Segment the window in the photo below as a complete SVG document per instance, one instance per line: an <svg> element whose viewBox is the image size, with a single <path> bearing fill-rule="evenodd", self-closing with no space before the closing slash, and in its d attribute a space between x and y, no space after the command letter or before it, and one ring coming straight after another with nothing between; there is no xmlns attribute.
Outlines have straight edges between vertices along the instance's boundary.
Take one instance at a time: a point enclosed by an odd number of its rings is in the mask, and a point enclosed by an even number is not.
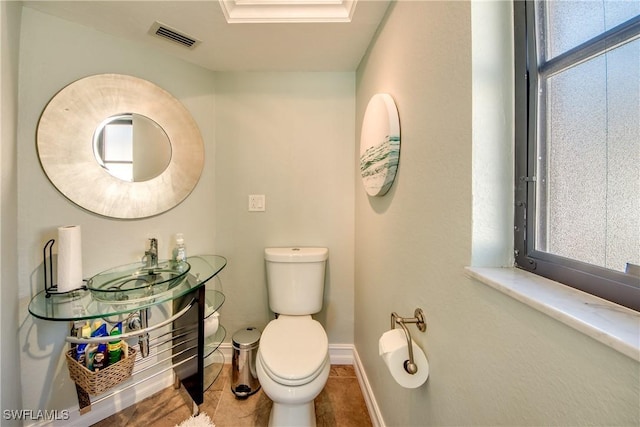
<svg viewBox="0 0 640 427"><path fill-rule="evenodd" d="M115 118L109 118L107 123L103 124L96 134L97 140L95 145L96 154L96 158L109 173L122 180L130 182L134 181L133 172L134 172L133 163L133 144L134 140L133 135L133 122L130 115L123 115Z"/></svg>
<svg viewBox="0 0 640 427"><path fill-rule="evenodd" d="M514 1L515 55L515 126L516 132L515 163L515 261L519 267L628 307L640 310L640 2L629 0L571 1Z"/></svg>

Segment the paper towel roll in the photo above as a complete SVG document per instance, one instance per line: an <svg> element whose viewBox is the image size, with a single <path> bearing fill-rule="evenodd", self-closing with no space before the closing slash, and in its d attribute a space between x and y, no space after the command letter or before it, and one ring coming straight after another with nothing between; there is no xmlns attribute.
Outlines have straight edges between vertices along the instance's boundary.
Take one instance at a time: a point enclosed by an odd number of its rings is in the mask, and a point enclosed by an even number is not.
<svg viewBox="0 0 640 427"><path fill-rule="evenodd" d="M79 225L71 225L58 228L58 251L57 274L57 292L67 292L79 288L83 286L82 261L81 229Z"/></svg>
<svg viewBox="0 0 640 427"><path fill-rule="evenodd" d="M418 347L412 340L413 358L418 370L415 374L409 374L404 367L404 362L409 359L408 346L406 336L402 329L393 329L384 333L379 340L379 354L383 359L392 376L399 385L406 388L416 388L425 383L429 375L429 365L426 356L420 347Z"/></svg>

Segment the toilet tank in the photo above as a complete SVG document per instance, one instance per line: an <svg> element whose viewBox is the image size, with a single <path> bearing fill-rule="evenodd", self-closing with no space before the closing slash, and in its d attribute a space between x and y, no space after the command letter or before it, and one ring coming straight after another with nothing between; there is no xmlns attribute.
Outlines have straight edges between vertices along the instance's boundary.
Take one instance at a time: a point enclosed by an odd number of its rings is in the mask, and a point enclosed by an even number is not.
<svg viewBox="0 0 640 427"><path fill-rule="evenodd" d="M309 315L321 311L323 303L323 298L326 261L328 257L328 248L294 247L286 248L265 248L265 254L269 307L275 313L287 315Z"/></svg>

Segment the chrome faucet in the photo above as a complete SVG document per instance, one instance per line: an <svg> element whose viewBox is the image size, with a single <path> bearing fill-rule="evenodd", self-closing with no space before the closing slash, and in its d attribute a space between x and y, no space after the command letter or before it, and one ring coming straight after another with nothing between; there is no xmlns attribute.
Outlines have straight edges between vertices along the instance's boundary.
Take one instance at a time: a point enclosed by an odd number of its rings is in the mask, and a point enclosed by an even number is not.
<svg viewBox="0 0 640 427"><path fill-rule="evenodd" d="M146 261L146 267L154 267L158 265L158 243L156 238L150 238L149 240L150 244L149 249L145 251L145 255L143 259Z"/></svg>

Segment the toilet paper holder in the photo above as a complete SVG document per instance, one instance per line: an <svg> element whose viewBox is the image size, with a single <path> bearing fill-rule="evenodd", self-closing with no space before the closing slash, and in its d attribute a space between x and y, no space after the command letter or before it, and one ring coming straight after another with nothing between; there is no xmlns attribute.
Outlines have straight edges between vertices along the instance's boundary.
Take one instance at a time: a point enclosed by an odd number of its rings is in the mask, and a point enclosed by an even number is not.
<svg viewBox="0 0 640 427"><path fill-rule="evenodd" d="M416 308L414 312L414 317L410 318L401 317L395 312L391 312L391 329L395 329L395 325L399 324L404 331L407 339L408 347L409 359L404 362L404 368L406 372L412 375L416 373L418 369L416 364L414 363L413 348L411 335L406 326L407 323L417 324L416 325L420 332L426 332L426 323L424 319L424 314L422 308Z"/></svg>

